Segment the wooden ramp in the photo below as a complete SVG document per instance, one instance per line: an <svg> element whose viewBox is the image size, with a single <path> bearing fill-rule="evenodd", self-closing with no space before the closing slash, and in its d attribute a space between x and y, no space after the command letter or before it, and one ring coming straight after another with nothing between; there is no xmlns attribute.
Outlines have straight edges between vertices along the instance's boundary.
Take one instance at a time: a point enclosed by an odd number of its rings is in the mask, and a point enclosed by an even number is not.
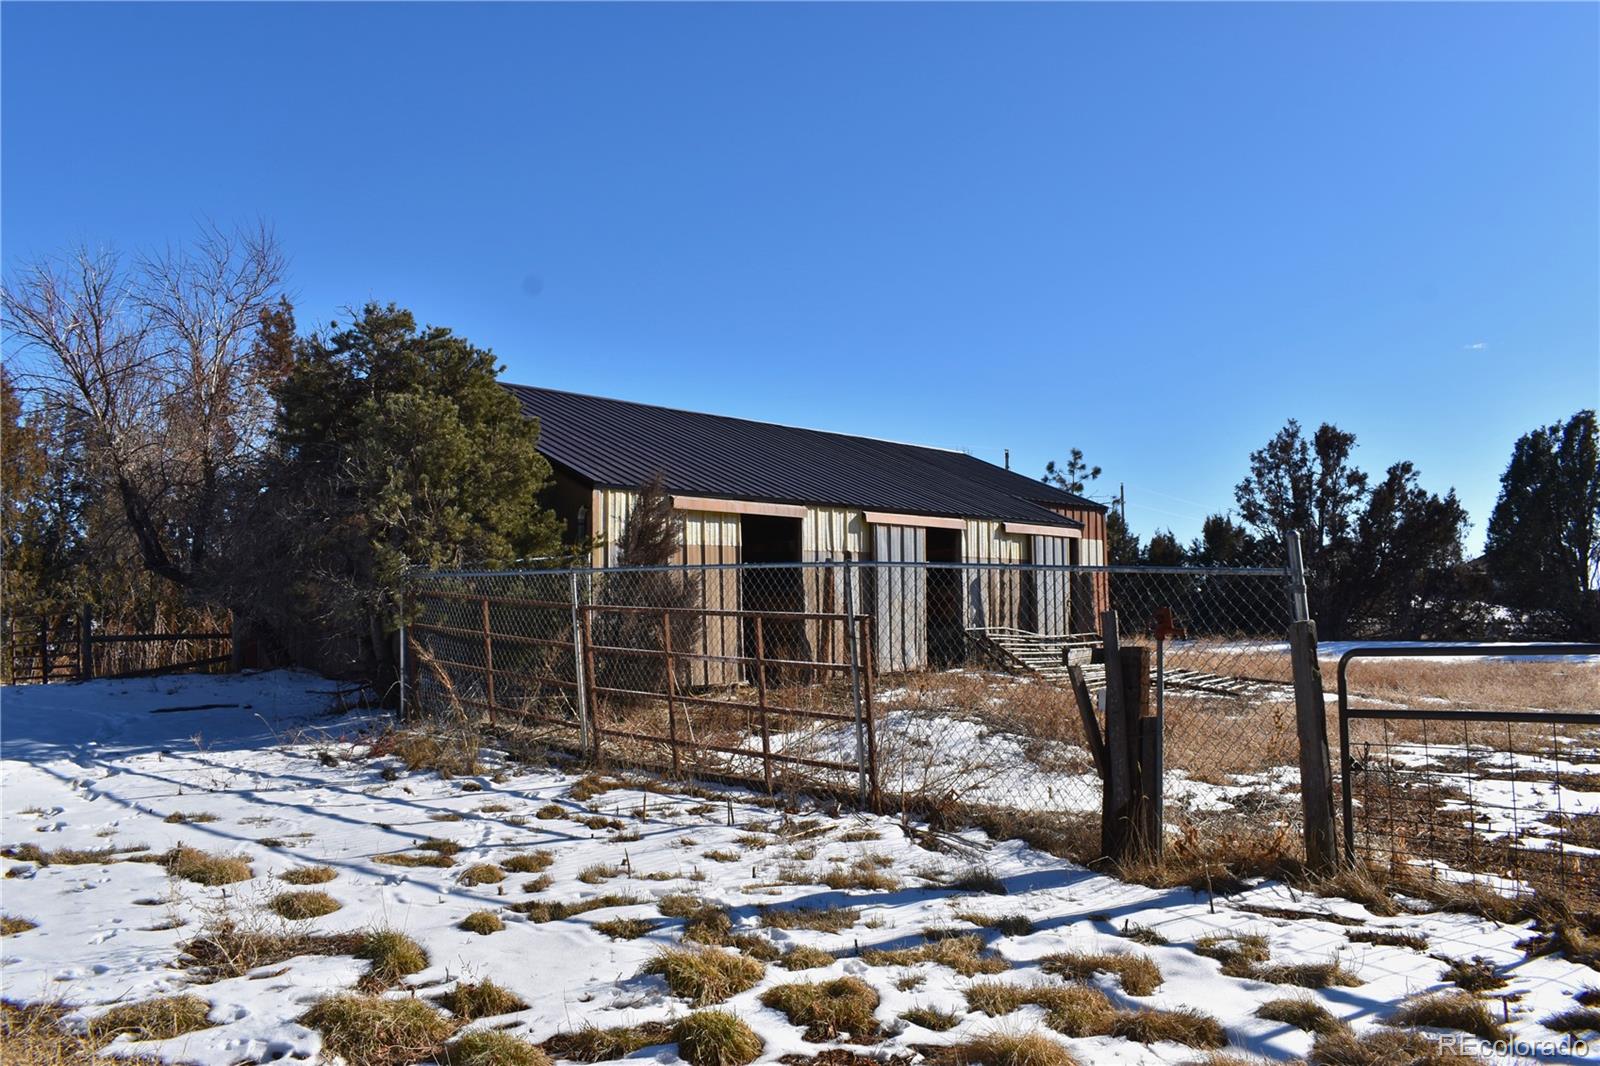
<svg viewBox="0 0 1600 1066"><path fill-rule="evenodd" d="M1092 661L1101 645L1099 634L1087 633L1053 635L1036 633L1008 627L970 628L967 633L970 644L982 659L994 666L1012 673L1035 677L1070 688L1069 665L1081 668L1089 689L1104 688L1104 665ZM1233 697L1249 695L1260 688L1260 682L1188 669L1167 668L1165 675L1166 687Z"/></svg>

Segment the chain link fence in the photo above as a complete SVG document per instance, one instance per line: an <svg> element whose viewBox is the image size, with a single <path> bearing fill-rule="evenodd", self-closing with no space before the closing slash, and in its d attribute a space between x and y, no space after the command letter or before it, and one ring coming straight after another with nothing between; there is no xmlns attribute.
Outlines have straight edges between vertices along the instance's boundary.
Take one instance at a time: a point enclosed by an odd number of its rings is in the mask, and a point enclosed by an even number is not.
<svg viewBox="0 0 1600 1066"><path fill-rule="evenodd" d="M1099 618L1115 611L1122 645L1154 644L1157 611L1169 610L1182 632L1160 641L1156 700L1166 725L1167 824L1180 832L1197 821L1234 818L1258 827L1265 812L1288 821L1296 815L1297 751L1292 678L1285 639L1290 611L1286 570L1043 566L957 563L822 562L423 574L414 580L415 614L408 641L411 710L571 752L588 763L747 783L775 792L832 793L886 809L1098 818L1103 794L1072 683L1075 670L1097 704L1104 685Z"/></svg>

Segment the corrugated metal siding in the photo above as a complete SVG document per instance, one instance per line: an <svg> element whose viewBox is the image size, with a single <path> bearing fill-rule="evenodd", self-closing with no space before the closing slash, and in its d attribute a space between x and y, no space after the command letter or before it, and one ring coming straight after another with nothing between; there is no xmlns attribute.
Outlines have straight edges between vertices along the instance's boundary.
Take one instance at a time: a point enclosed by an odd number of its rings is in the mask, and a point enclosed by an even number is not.
<svg viewBox="0 0 1600 1066"><path fill-rule="evenodd" d="M975 569L967 571L965 582L966 601L965 612L968 628L1001 627L1020 628L1022 620L1022 577L1014 572ZM980 563L1021 563L1029 561L1031 545L1029 536L1005 533L1001 522L970 518L964 540L965 561Z"/></svg>
<svg viewBox="0 0 1600 1066"><path fill-rule="evenodd" d="M876 670L880 673L917 669L927 663L926 591L926 571L919 567L873 567L872 604ZM891 525L873 526L873 559L886 562L924 562L926 558L925 530L919 527Z"/></svg>
<svg viewBox="0 0 1600 1066"><path fill-rule="evenodd" d="M1035 584L1036 625L1038 632L1046 634L1063 634L1069 631L1070 607L1070 577L1066 571L1039 570L1032 573L1031 577ZM1032 562L1045 566L1065 566L1071 563L1070 541L1067 537L1032 536Z"/></svg>

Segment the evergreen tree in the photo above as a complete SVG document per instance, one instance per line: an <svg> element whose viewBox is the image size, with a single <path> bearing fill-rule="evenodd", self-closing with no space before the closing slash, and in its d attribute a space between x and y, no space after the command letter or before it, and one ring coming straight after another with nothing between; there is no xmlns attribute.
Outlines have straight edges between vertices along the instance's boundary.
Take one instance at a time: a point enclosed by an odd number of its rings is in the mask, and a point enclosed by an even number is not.
<svg viewBox="0 0 1600 1066"><path fill-rule="evenodd" d="M1351 460L1356 437L1324 423L1308 441L1292 419L1266 446L1250 455L1250 473L1234 490L1241 515L1261 538L1281 539L1288 530L1300 532L1313 616L1325 637L1342 638L1367 633L1401 637L1444 635L1458 628L1462 621L1446 607L1463 601L1459 591L1461 548L1467 517L1452 491L1442 498L1421 489L1411 463L1395 464L1376 488Z"/></svg>
<svg viewBox="0 0 1600 1066"><path fill-rule="evenodd" d="M244 534L258 560L271 563L266 594L251 599L275 604L267 619L282 638L307 621L328 635L354 632L356 665L364 676L386 686L393 677L390 634L405 615L403 574L410 568L494 567L561 553L561 525L539 499L550 478L550 466L537 450L537 424L523 417L515 399L496 382L499 367L493 354L438 326L418 329L410 312L370 303L348 329L296 342L293 363L274 390L280 408L267 492L258 506L241 510L260 517L273 531L265 537Z"/></svg>
<svg viewBox="0 0 1600 1066"><path fill-rule="evenodd" d="M1243 567L1259 564L1264 554L1263 546L1244 525L1234 522L1228 515L1212 514L1204 520L1200 537L1192 541L1188 550L1190 561L1199 566L1222 567Z"/></svg>
<svg viewBox="0 0 1600 1066"><path fill-rule="evenodd" d="M1144 554L1144 562L1150 566L1171 567L1182 566L1186 560L1184 550L1170 530L1162 530L1153 534Z"/></svg>
<svg viewBox="0 0 1600 1066"><path fill-rule="evenodd" d="M1102 472L1100 466L1091 466L1085 461L1083 452L1077 448L1071 448L1068 461L1061 467L1053 460L1047 461L1044 475L1041 480L1069 492L1081 494L1086 490L1087 482L1098 479Z"/></svg>
<svg viewBox="0 0 1600 1066"><path fill-rule="evenodd" d="M1594 410L1582 410L1564 422L1533 430L1516 441L1487 530L1485 564L1504 601L1512 606L1547 615L1549 631L1593 638L1600 633L1600 611L1596 602L1597 573L1600 569L1600 437Z"/></svg>
<svg viewBox="0 0 1600 1066"><path fill-rule="evenodd" d="M1140 538L1130 531L1121 513L1113 507L1106 515L1106 555L1108 565L1138 565L1142 560Z"/></svg>

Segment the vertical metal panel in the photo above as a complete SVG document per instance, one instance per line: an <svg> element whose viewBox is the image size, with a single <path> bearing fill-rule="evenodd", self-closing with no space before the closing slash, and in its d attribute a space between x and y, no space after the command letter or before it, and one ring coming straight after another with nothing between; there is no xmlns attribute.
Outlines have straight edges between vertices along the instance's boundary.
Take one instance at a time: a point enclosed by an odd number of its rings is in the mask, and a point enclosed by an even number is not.
<svg viewBox="0 0 1600 1066"><path fill-rule="evenodd" d="M965 588L966 602L965 614L969 628L1005 627L1016 628L1020 626L1022 603L1022 576L1015 572L974 569L966 572ZM1004 533L1002 521L969 518L964 544L966 561L978 563L1023 563L1030 560L1030 538L1024 535Z"/></svg>
<svg viewBox="0 0 1600 1066"><path fill-rule="evenodd" d="M683 511L680 561L690 566L740 562L740 527L737 515L712 512ZM735 570L708 570L700 573L700 605L709 610L735 610L740 606L740 580ZM697 651L710 655L735 657L741 654L741 632L737 618L711 615L705 617ZM691 659L689 682L694 685L720 685L737 683L741 676L737 663Z"/></svg>
<svg viewBox="0 0 1600 1066"><path fill-rule="evenodd" d="M861 510L809 506L802 525L802 559L809 562L861 559L868 555L867 528ZM806 611L821 613L835 613L844 611L843 583L844 569L818 568L805 571ZM848 662L848 650L844 641L844 631L837 622L810 620L806 623L807 637L814 654L820 662ZM851 591L857 605L865 602L858 582ZM859 582L859 573L851 570L850 579Z"/></svg>
<svg viewBox="0 0 1600 1066"><path fill-rule="evenodd" d="M876 668L881 672L922 668L927 661L926 598L926 570L921 567L886 566L875 568L873 603ZM885 562L926 562L926 530L914 526L873 525L874 559Z"/></svg>
<svg viewBox="0 0 1600 1066"><path fill-rule="evenodd" d="M1030 575L1035 584L1036 623L1038 632L1045 634L1063 634L1069 632L1070 604L1070 584L1068 574L1062 570L1037 570ZM1032 536L1032 562L1042 566L1067 566L1070 561L1069 537Z"/></svg>

